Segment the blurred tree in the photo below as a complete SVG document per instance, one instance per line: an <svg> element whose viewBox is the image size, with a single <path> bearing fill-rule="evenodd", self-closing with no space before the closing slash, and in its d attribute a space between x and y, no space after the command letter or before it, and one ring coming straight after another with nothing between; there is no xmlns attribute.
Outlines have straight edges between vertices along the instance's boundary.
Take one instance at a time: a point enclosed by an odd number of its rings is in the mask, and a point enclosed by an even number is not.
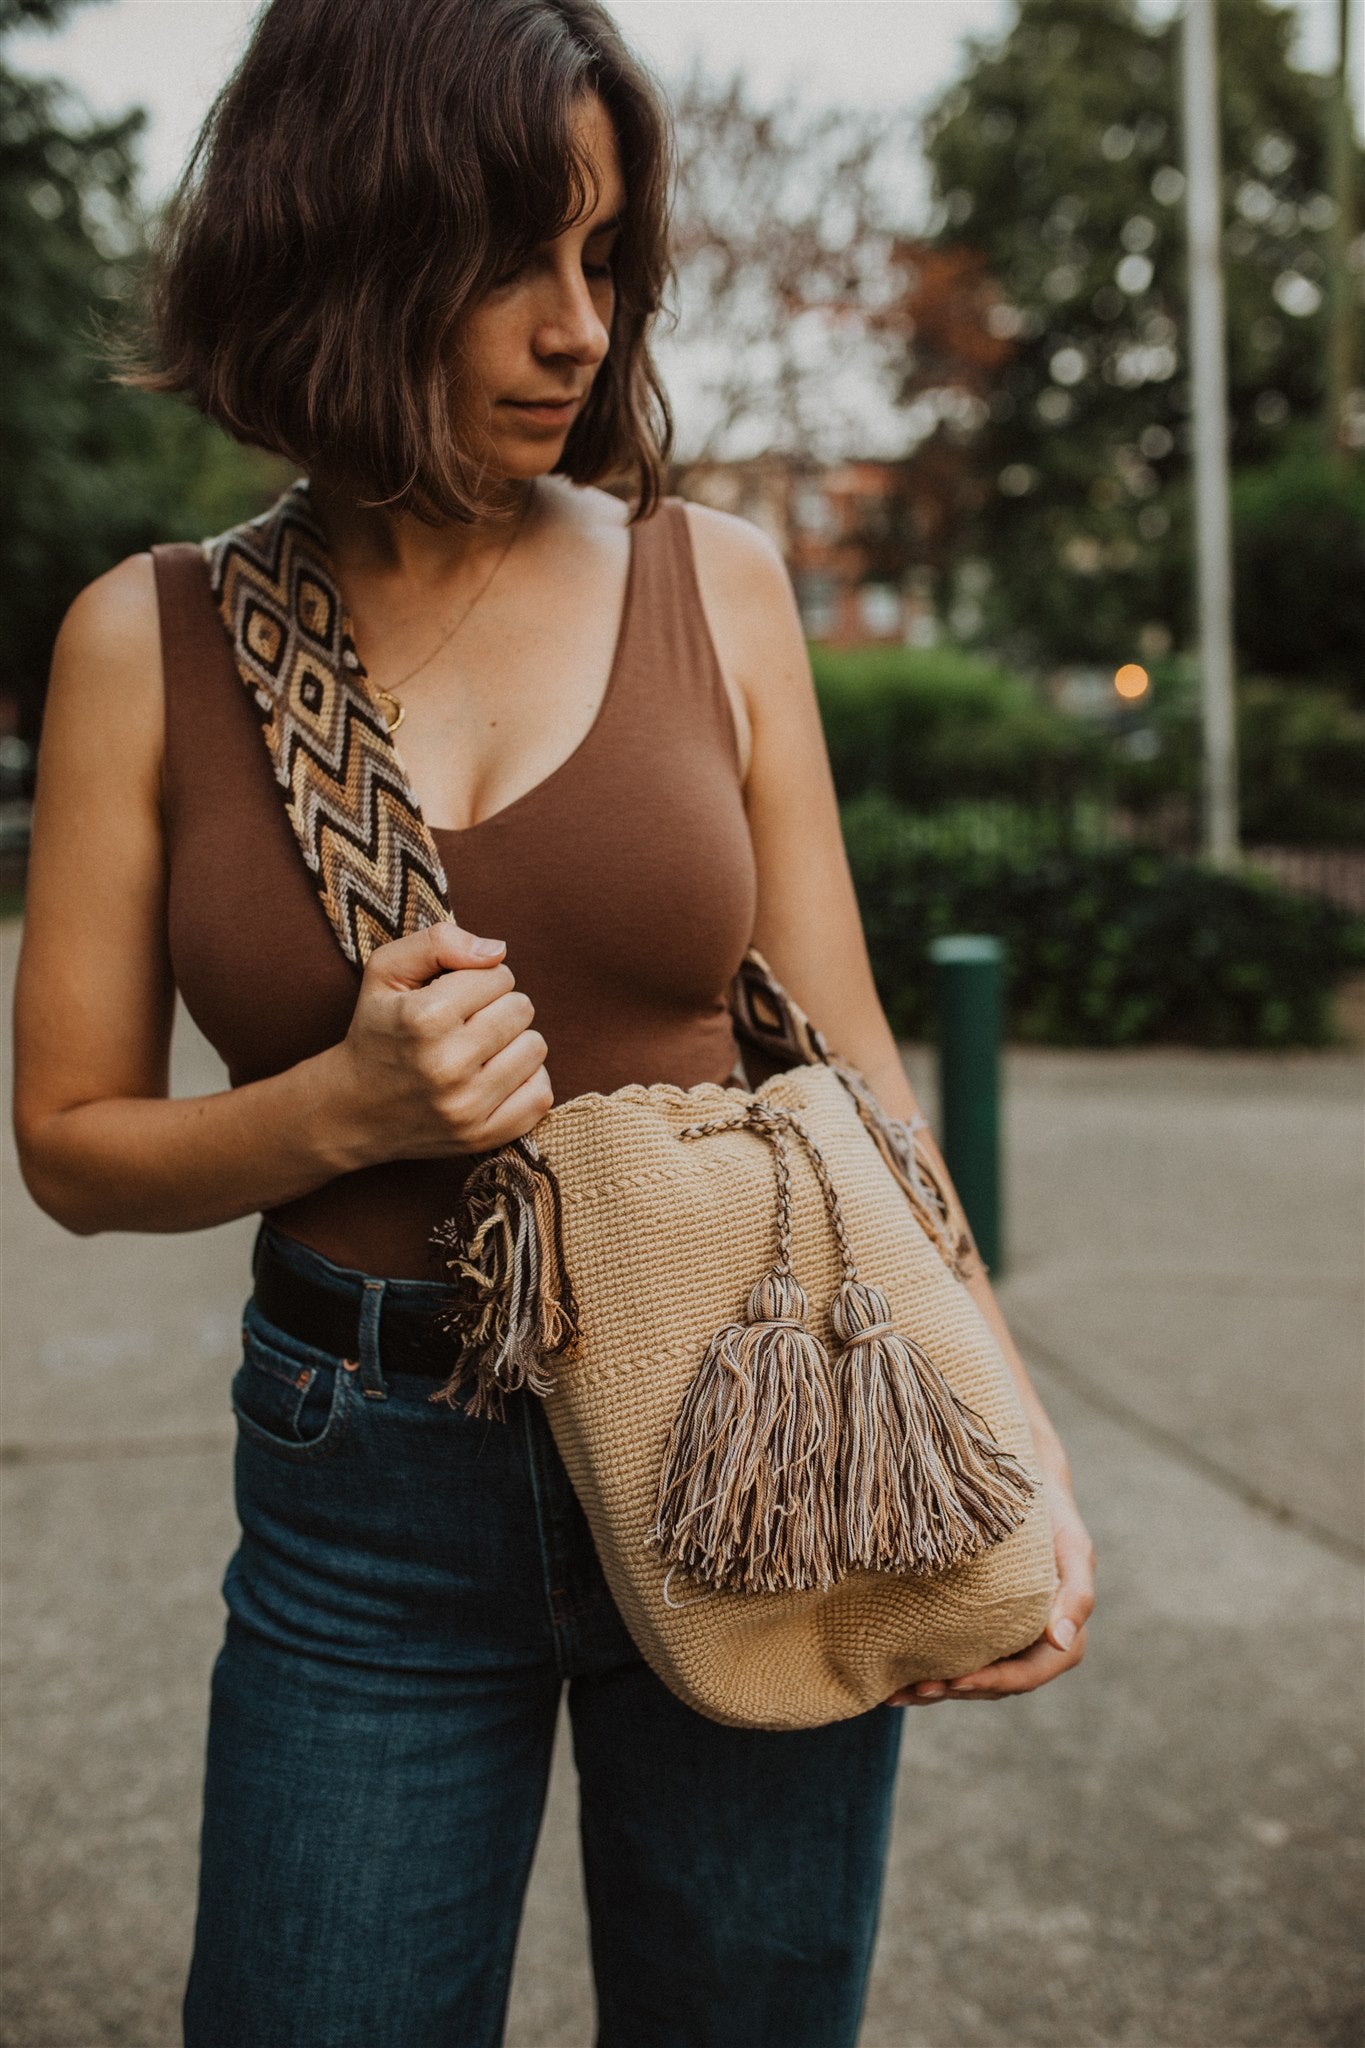
<svg viewBox="0 0 1365 2048"><path fill-rule="evenodd" d="M1159 648L1163 632L1188 639L1191 601L1183 494L1189 444L1188 391L1181 373L1186 284L1178 103L1178 23L1148 26L1131 0L1021 0L1013 27L997 44L971 43L967 72L927 115L924 132L935 197L929 239L937 251L975 252L1001 295L985 314L989 330L1014 343L975 419L934 428L967 450L956 548L991 565L981 605L981 636L1017 660L1112 660ZM1333 82L1290 65L1293 14L1261 0L1219 0L1229 378L1234 466L1266 465L1284 451L1293 425L1320 417L1323 389L1325 248L1336 210L1327 190L1324 102ZM906 403L922 403L924 371L917 334L907 336L901 390ZM1327 573L1357 573L1349 539ZM1354 147L1354 179L1365 196L1365 154ZM921 260L910 244L904 254L913 278Z"/></svg>
<svg viewBox="0 0 1365 2048"><path fill-rule="evenodd" d="M793 92L771 106L752 102L742 73L716 81L697 62L673 92L679 169L672 236L679 291L673 363L703 398L704 427L680 455L692 462L778 452L806 460L838 461L858 451L857 404L878 372L876 351L865 346L868 314L904 284L888 270L887 255L902 224L901 190L917 143L909 122L870 110L805 106ZM861 357L861 390L850 392L850 362Z"/></svg>
<svg viewBox="0 0 1365 2048"><path fill-rule="evenodd" d="M897 499L902 530L914 535L914 557L944 585L957 565L962 527L981 500L970 451L973 434L990 416L989 403L1020 343L1014 338L1011 306L989 269L983 252L966 244L936 244L923 238L895 235L886 250L891 287L865 315L864 328L888 349L895 364L895 396L916 443L899 471Z"/></svg>
<svg viewBox="0 0 1365 2048"><path fill-rule="evenodd" d="M241 449L178 403L126 390L114 382L99 338L130 290L144 243L144 226L135 195L136 141L145 119L139 110L105 123L93 119L60 83L18 75L0 59L0 434L7 458L6 488L0 500L0 659L6 687L19 697L21 734L36 741L52 641L63 613L78 589L118 560L158 539L199 538L261 507L276 472L266 459ZM55 24L68 9L65 0L0 0L0 29Z"/></svg>

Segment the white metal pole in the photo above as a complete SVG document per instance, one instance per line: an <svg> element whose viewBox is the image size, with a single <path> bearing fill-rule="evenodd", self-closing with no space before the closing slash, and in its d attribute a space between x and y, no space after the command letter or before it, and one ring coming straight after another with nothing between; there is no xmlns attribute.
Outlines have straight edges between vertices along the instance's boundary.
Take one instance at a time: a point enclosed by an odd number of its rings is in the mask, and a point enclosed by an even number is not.
<svg viewBox="0 0 1365 2048"><path fill-rule="evenodd" d="M1239 859L1236 737L1232 624L1232 576L1228 471L1228 420L1225 362L1225 320L1220 257L1221 180L1214 0L1186 0L1183 27L1183 107L1189 285L1189 355L1197 545L1196 558L1203 737L1202 815L1204 856L1220 867L1234 867Z"/></svg>
<svg viewBox="0 0 1365 2048"><path fill-rule="evenodd" d="M1328 188L1337 209L1330 236L1328 329L1325 436L1327 446L1342 464L1351 460L1347 434L1347 403L1355 378L1358 287L1352 272L1350 252L1355 239L1355 119L1350 64L1351 28L1351 0L1338 0L1338 50L1335 88L1328 103Z"/></svg>

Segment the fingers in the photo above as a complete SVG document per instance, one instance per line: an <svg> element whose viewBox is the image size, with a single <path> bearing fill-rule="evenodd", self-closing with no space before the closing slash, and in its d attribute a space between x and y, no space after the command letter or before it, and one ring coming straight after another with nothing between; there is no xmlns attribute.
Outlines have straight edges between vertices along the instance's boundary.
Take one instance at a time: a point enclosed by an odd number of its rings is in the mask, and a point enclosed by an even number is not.
<svg viewBox="0 0 1365 2048"><path fill-rule="evenodd" d="M442 1036L495 1003L515 988L515 977L509 965L502 959L478 969L455 969L441 973L435 980L417 989L405 991L400 998L414 1030Z"/></svg>
<svg viewBox="0 0 1365 2048"><path fill-rule="evenodd" d="M1062 1652L1071 1649L1095 1607L1095 1552L1089 1536L1078 1515L1073 1513L1056 1531L1054 1547L1059 1581L1044 1634Z"/></svg>
<svg viewBox="0 0 1365 2048"><path fill-rule="evenodd" d="M418 989L439 975L461 969L486 968L503 957L504 941L468 933L452 919L427 926L374 949L365 969L367 975L394 989Z"/></svg>
<svg viewBox="0 0 1365 2048"><path fill-rule="evenodd" d="M547 1053L546 1040L537 1030L518 1028L514 1036L492 1049L477 1078L477 1089L486 1116L491 1118L508 1096L542 1069Z"/></svg>
<svg viewBox="0 0 1365 2048"><path fill-rule="evenodd" d="M953 1697L979 1693L1006 1694L1033 1689L1080 1661L1083 1646L1080 1634L1069 1650L1058 1649L1043 1636L1023 1651L948 1682L948 1691Z"/></svg>
<svg viewBox="0 0 1365 2048"><path fill-rule="evenodd" d="M372 1122L378 1100L381 1126L393 1148L385 1157L444 1156L451 1152L491 1151L529 1132L554 1104L545 1064L545 1037L531 1028L535 1006L516 986L500 940L486 940L448 919L374 949L366 965L348 1036L354 1070L375 1080L365 1101Z"/></svg>
<svg viewBox="0 0 1365 2048"><path fill-rule="evenodd" d="M1095 1551L1068 1485L1051 1489L1050 1507L1054 1526L1054 1551L1059 1581L1044 1633L1025 1650L950 1680L924 1680L893 1695L890 1703L907 1705L934 1704L942 1700L995 1700L1034 1690L1081 1662L1085 1649L1085 1625L1095 1606L1094 1581Z"/></svg>
<svg viewBox="0 0 1365 2048"><path fill-rule="evenodd" d="M466 1017L461 1035L463 1053L482 1067L494 1060L521 1038L532 1036L538 1041L541 1059L545 1057L546 1043L539 1033L530 1033L535 1013L534 1006L524 992L513 989L502 993Z"/></svg>
<svg viewBox="0 0 1365 2048"><path fill-rule="evenodd" d="M1091 1570L1079 1566L1070 1572L1064 1570L1043 1635L1061 1652L1070 1651L1078 1640L1095 1606L1095 1597Z"/></svg>
<svg viewBox="0 0 1365 2048"><path fill-rule="evenodd" d="M479 1150L494 1150L531 1131L553 1105L553 1091L544 1064L539 1064L500 1104L488 1121L480 1140Z"/></svg>
<svg viewBox="0 0 1365 2048"><path fill-rule="evenodd" d="M1044 1633L1053 1646L1063 1652L1068 1651L1074 1644L1084 1624L1085 1617L1089 1610L1081 1611L1078 1601L1069 1611L1067 1607L1059 1605L1049 1619Z"/></svg>
<svg viewBox="0 0 1365 2048"><path fill-rule="evenodd" d="M1068 1649L1059 1649L1050 1642L1045 1634L1021 1652L982 1667L978 1671L947 1681L947 1695L953 1697L1001 1697L1032 1690L1080 1663L1085 1651L1085 1633L1082 1627Z"/></svg>
<svg viewBox="0 0 1365 2048"><path fill-rule="evenodd" d="M1057 1649L1045 1634L1021 1652L949 1680L922 1680L898 1690L886 1703L897 1705L932 1705L944 1700L989 1700L1006 1698L1032 1691L1080 1663L1085 1653L1085 1629L1081 1626L1068 1650Z"/></svg>

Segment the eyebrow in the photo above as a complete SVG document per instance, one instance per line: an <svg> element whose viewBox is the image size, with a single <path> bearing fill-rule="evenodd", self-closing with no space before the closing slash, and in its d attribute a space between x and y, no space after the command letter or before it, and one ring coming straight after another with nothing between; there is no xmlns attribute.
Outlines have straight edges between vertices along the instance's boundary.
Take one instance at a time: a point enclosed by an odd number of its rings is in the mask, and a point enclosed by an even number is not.
<svg viewBox="0 0 1365 2048"><path fill-rule="evenodd" d="M617 227L622 223L626 216L626 209L624 205L608 218L598 222L591 229L587 239L593 239L597 236Z"/></svg>

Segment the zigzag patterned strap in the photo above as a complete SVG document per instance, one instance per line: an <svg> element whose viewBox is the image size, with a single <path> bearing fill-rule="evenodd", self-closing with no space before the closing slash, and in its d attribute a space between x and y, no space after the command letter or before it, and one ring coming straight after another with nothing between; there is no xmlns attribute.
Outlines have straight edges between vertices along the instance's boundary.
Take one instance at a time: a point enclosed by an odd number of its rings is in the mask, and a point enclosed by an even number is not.
<svg viewBox="0 0 1365 2048"><path fill-rule="evenodd" d="M292 485L268 512L205 543L214 600L229 636L239 676L251 695L297 841L345 956L361 969L375 947L450 916L447 876L391 740L383 714L368 689L323 534L312 513L306 481Z"/></svg>

